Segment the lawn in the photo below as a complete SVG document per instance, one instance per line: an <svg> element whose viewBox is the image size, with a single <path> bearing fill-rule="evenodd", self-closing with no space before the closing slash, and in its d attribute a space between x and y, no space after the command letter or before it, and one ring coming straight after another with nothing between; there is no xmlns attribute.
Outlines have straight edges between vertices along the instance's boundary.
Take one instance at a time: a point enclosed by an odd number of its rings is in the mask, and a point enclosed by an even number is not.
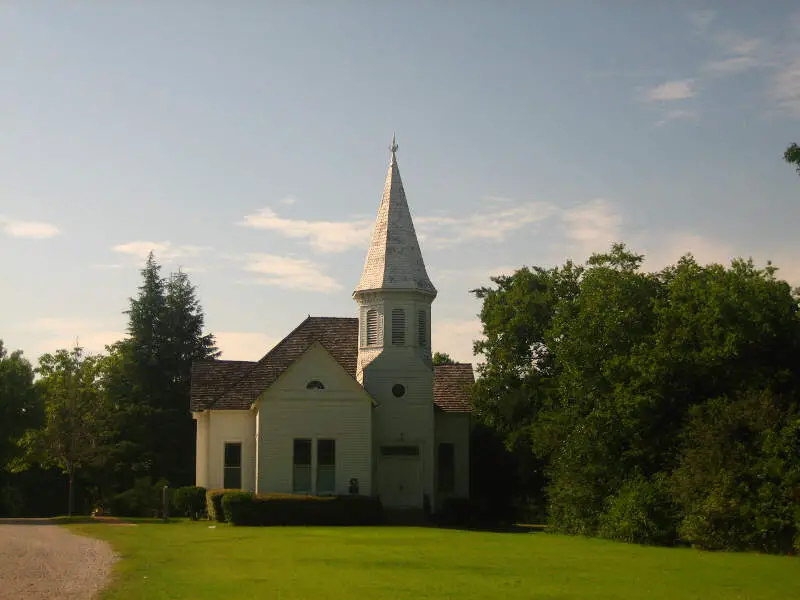
<svg viewBox="0 0 800 600"><path fill-rule="evenodd" d="M782 599L796 597L800 588L800 559L748 554L708 553L685 549L652 548L540 533L490 533L420 528L240 528L222 525L210 529L208 522L180 522L168 524L143 523L133 526L82 523L65 525L75 532L109 540L122 556L104 600L207 599L220 600L266 598L278 600L491 599L511 600L612 598L619 599Z"/></svg>

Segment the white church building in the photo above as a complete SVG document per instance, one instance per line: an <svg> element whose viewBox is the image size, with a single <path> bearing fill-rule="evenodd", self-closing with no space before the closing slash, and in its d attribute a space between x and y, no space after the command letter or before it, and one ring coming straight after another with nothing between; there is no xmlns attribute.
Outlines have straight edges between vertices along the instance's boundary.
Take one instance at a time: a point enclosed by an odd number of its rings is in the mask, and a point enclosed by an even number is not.
<svg viewBox="0 0 800 600"><path fill-rule="evenodd" d="M471 364L432 365L431 336L432 304L438 293L426 271L397 164L394 140L384 190L361 278L352 295L356 305L356 318L308 317L257 362L214 360L195 362L192 369L191 410L196 423L196 485L211 489L240 489L266 493L378 495L386 508L438 508L447 497L469 497L470 385L474 382Z"/></svg>

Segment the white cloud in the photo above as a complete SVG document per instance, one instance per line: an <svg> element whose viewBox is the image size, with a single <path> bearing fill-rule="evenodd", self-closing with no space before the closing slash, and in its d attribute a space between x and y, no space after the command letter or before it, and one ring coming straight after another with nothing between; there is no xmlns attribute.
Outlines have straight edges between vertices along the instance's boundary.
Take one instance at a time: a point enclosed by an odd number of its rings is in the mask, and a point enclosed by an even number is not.
<svg viewBox="0 0 800 600"><path fill-rule="evenodd" d="M245 216L237 225L258 229L268 230L277 232L286 237L298 239L307 239L313 248L321 252L340 252L353 248L365 248L369 243L373 224L373 220L335 221L313 221L280 217L273 209L267 207L253 214Z"/></svg>
<svg viewBox="0 0 800 600"><path fill-rule="evenodd" d="M59 233L59 229L55 226L49 223L37 221L26 221L14 219L0 214L0 230L12 237L35 239L44 239L53 237Z"/></svg>
<svg viewBox="0 0 800 600"><path fill-rule="evenodd" d="M645 100L650 101L674 101L687 99L695 95L694 84L695 86L695 79L683 79L664 83L647 90L644 95Z"/></svg>
<svg viewBox="0 0 800 600"><path fill-rule="evenodd" d="M551 204L540 202L534 202L518 205L510 205L505 202L498 202L495 198L494 203L499 205L498 210L481 212L464 217L437 216L417 217L415 222L423 238L427 240L435 247L442 247L468 241L481 240L502 241L510 234L534 223L548 219L556 212L556 208Z"/></svg>
<svg viewBox="0 0 800 600"><path fill-rule="evenodd" d="M296 200L292 197L288 197L281 200L280 203L284 205L290 206L294 204L295 204Z"/></svg>
<svg viewBox="0 0 800 600"><path fill-rule="evenodd" d="M710 61L704 65L704 70L717 75L730 75L744 72L759 65L758 61L753 56L737 56L735 57L720 60Z"/></svg>
<svg viewBox="0 0 800 600"><path fill-rule="evenodd" d="M289 289L324 292L331 292L339 290L343 287L334 279L321 271L319 266L308 260L264 254L252 254L247 257L248 261L244 268L245 270L260 275L254 282Z"/></svg>
<svg viewBox="0 0 800 600"><path fill-rule="evenodd" d="M672 121L679 120L696 120L698 116L697 112L693 110L681 109L674 109L666 112L661 120L656 123L656 126L661 126Z"/></svg>
<svg viewBox="0 0 800 600"><path fill-rule="evenodd" d="M115 252L132 256L142 260L146 259L151 250L156 255L157 260L170 261L178 258L193 257L198 256L209 249L205 247L188 245L174 245L168 241L159 242L149 241L134 241L115 245L112 249Z"/></svg>
<svg viewBox="0 0 800 600"><path fill-rule="evenodd" d="M482 323L477 316L470 319L432 320L432 348L434 352L443 352L449 354L454 361L461 362L474 362L481 357L473 354L473 342L482 336Z"/></svg>
<svg viewBox="0 0 800 600"><path fill-rule="evenodd" d="M607 200L598 198L567 211L562 216L568 239L572 241L583 254L588 254L607 250L612 243L619 240L622 219Z"/></svg>
<svg viewBox="0 0 800 600"><path fill-rule="evenodd" d="M245 360L256 361L263 357L275 344L277 340L265 334L249 332L225 331L220 332L215 332L216 345L222 352L221 358L227 360Z"/></svg>
<svg viewBox="0 0 800 600"><path fill-rule="evenodd" d="M40 341L35 346L36 353L53 352L61 348L70 349L77 343L88 353L105 353L105 346L127 337L125 333L117 330L106 322L101 320L79 317L40 317L27 324L24 329L38 335Z"/></svg>
<svg viewBox="0 0 800 600"><path fill-rule="evenodd" d="M795 117L800 117L800 58L791 61L786 64L778 71L773 80L770 92L770 97L777 107Z"/></svg>
<svg viewBox="0 0 800 600"><path fill-rule="evenodd" d="M699 264L717 263L728 265L736 255L732 247L727 243L694 233L678 231L668 232L642 232L635 236L633 243L638 244L632 249L645 255L645 261L644 268L651 270L659 270L669 265L674 265L684 254L691 253Z"/></svg>

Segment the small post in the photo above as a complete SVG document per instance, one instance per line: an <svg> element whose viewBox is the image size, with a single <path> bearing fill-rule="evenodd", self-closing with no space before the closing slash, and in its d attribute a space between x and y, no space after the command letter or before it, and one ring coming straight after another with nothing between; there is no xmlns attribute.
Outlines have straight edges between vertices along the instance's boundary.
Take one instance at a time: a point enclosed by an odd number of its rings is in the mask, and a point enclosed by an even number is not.
<svg viewBox="0 0 800 600"><path fill-rule="evenodd" d="M168 491L168 485L164 485L162 489L162 503L163 507L162 509L163 519L165 522L168 520L169 514Z"/></svg>

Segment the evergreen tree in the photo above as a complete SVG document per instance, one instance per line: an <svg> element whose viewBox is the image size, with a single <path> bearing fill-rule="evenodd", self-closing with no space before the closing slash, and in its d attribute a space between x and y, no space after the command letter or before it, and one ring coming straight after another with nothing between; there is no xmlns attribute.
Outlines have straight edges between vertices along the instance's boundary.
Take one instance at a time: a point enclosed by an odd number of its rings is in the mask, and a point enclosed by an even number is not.
<svg viewBox="0 0 800 600"><path fill-rule="evenodd" d="M194 470L194 425L189 410L191 365L194 360L216 358L219 354L212 334L203 333L204 314L188 275L181 271L164 278L154 256L151 252L142 271L142 283L137 297L130 300L128 331L129 337L111 347L107 364L109 373L109 392L119 406L124 436L116 446L123 473L124 487L130 487L134 479L142 476L165 477L173 487L192 483Z"/></svg>

